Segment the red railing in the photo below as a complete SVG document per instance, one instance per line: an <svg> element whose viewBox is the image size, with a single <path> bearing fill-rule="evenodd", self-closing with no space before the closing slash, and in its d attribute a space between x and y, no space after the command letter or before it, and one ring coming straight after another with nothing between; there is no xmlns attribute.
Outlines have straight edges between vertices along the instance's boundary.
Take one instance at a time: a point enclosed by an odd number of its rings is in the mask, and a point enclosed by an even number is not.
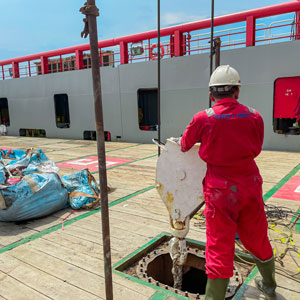
<svg viewBox="0 0 300 300"><path fill-rule="evenodd" d="M228 38L228 41L222 43L222 47L237 47L244 46L248 47L253 46L258 43L290 38L296 39L300 39L300 0L280 4L241 12L223 16L216 17L214 23L216 29L220 26L229 25L236 23L243 23L241 27L224 30L215 31L215 37ZM90 67L89 44L84 44L76 46L0 61L0 79L15 78L82 69ZM157 31L153 30L147 32L101 41L99 43L100 66L114 66L121 64L133 63L138 61L156 59ZM198 34L202 30L209 30L210 26L210 19L198 21L161 29L161 33L162 41L161 45L165 57L189 55L209 50L209 32ZM257 28L260 24L256 24L256 20L268 17L282 15L295 12L295 22L285 25L273 26L272 28L284 26L293 26L294 30L293 33L284 35L257 37L256 32L270 30L271 27ZM136 55L131 50L139 44L140 49L136 49L144 52ZM198 44L201 42L205 43L202 45ZM235 36L235 40L231 39ZM230 33L223 33L226 31Z"/></svg>

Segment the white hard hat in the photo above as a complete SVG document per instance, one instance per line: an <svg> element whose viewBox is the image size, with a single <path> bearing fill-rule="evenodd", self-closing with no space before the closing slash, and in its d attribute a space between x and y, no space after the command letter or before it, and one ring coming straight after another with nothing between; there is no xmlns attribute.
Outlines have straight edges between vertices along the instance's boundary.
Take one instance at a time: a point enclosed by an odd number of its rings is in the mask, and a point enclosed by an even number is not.
<svg viewBox="0 0 300 300"><path fill-rule="evenodd" d="M240 77L238 73L235 69L228 65L221 65L213 72L210 78L209 87L218 86L240 86Z"/></svg>

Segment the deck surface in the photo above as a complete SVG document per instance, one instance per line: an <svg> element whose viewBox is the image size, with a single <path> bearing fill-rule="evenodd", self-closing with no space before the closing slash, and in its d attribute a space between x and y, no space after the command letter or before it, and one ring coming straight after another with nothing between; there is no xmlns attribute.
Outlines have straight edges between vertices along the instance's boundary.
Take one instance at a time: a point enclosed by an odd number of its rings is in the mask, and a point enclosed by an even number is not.
<svg viewBox="0 0 300 300"><path fill-rule="evenodd" d="M70 209L65 209L47 217L19 224L1 222L0 227L0 299L105 299L104 269L101 226L101 214L99 210L74 212ZM108 181L115 189L109 196L112 264L116 263L163 232L169 232L168 213L154 188L155 172L157 157L157 149L155 145L122 143L106 143L107 157L127 161L108 169ZM300 153L290 153L270 151L263 151L257 160L264 181L263 190L268 203L289 207L296 211L299 207L300 201L282 199L274 197L280 186L287 182L290 177L300 177ZM57 163L96 155L96 143L92 141L10 137L0 137L1 141L0 146L21 149L35 148L44 150L47 156ZM124 300L169 299L178 299L150 286L137 283L113 273L114 299ZM296 281L281 273L277 275L279 299L300 300L300 281ZM253 286L253 273L237 299L265 299ZM196 221L192 221L189 238L205 242L205 231L194 225ZM69 168L61 168L61 175L76 171ZM294 243L300 245L300 235L296 233L294 237ZM287 260L286 264L293 268L291 260ZM98 179L97 171L94 176Z"/></svg>

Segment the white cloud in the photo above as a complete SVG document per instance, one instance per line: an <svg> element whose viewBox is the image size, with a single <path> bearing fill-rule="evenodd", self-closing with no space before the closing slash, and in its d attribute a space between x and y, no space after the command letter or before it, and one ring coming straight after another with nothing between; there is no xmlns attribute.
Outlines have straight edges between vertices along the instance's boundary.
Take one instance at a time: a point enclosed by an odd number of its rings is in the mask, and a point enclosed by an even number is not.
<svg viewBox="0 0 300 300"><path fill-rule="evenodd" d="M162 17L162 25L164 26L168 26L177 24L181 23L185 23L189 22L198 21L205 18L206 17L201 16L189 15L186 13L177 12L179 13L174 13L168 12L170 13L165 13Z"/></svg>

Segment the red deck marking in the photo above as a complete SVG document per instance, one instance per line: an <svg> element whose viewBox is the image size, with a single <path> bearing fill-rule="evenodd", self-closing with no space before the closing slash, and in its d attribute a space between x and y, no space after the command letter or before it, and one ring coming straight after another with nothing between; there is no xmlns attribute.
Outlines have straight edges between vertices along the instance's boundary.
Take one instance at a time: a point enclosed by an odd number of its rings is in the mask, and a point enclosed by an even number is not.
<svg viewBox="0 0 300 300"><path fill-rule="evenodd" d="M64 168L69 168L73 169L80 170L88 168L90 172L93 172L98 170L98 157L96 156L89 156L91 157L86 157L84 158L67 161L60 163L55 164L59 167ZM106 167L108 168L128 162L131 162L132 160L121 159L117 158L110 158L106 157Z"/></svg>
<svg viewBox="0 0 300 300"><path fill-rule="evenodd" d="M274 197L284 199L292 200L300 202L300 177L298 176L294 176L281 188L272 196Z"/></svg>
<svg viewBox="0 0 300 300"><path fill-rule="evenodd" d="M9 150L14 148L6 147L0 147L0 149L5 150Z"/></svg>

